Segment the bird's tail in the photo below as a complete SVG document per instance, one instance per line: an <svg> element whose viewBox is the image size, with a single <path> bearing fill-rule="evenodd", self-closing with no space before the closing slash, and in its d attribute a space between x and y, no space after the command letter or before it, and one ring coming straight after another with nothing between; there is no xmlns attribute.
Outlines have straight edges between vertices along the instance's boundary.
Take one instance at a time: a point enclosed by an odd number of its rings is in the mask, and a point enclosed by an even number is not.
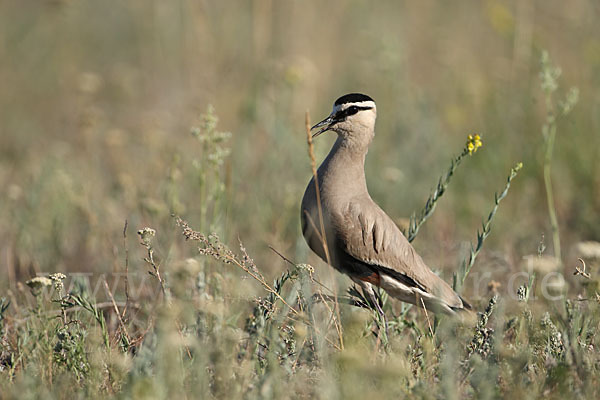
<svg viewBox="0 0 600 400"><path fill-rule="evenodd" d="M432 273L428 287L418 284L413 280L409 280L395 271L386 270L378 272L380 279L379 284L389 295L402 301L408 302L413 304L428 311L464 317L469 314L476 315L471 305L459 295L444 281L436 275Z"/></svg>
<svg viewBox="0 0 600 400"><path fill-rule="evenodd" d="M460 319L464 323L470 324L474 324L477 320L477 313L475 309L461 296L457 294L464 305L461 307L449 307L452 311L452 315Z"/></svg>
<svg viewBox="0 0 600 400"><path fill-rule="evenodd" d="M422 308L425 308L434 312L439 313L443 313L448 315L457 316L465 316L469 314L476 315L476 313L471 305L461 297L457 295L462 303L463 304L457 304L455 303L451 305L444 299L436 296L432 296L428 298L423 298L422 300L418 298L417 299L416 305Z"/></svg>
<svg viewBox="0 0 600 400"><path fill-rule="evenodd" d="M473 312L473 308L470 303L469 303L461 296L457 294L461 301L463 306L456 309L464 311L469 311Z"/></svg>

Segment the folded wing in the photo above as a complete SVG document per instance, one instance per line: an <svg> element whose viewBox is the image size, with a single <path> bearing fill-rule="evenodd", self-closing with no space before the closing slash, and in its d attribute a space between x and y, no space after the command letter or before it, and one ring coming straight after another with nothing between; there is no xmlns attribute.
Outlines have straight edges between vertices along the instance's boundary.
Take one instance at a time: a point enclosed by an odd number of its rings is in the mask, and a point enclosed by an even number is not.
<svg viewBox="0 0 600 400"><path fill-rule="evenodd" d="M345 254L340 259L355 270L360 266L378 272L381 278L379 285L391 295L405 301L421 306L421 301L428 307L441 309L452 313L455 309L470 308L448 284L432 272L425 263L392 220L369 198L352 200L346 209L342 212L338 234L340 250Z"/></svg>

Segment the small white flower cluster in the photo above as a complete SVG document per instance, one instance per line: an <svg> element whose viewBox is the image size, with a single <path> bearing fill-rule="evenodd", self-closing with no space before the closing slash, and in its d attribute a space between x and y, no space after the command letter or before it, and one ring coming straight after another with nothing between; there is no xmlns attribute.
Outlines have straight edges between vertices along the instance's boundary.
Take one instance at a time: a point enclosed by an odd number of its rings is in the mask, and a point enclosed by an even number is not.
<svg viewBox="0 0 600 400"><path fill-rule="evenodd" d="M25 282L25 284L31 288L33 290L41 290L42 288L52 286L52 280L48 278L44 277L35 277Z"/></svg>
<svg viewBox="0 0 600 400"><path fill-rule="evenodd" d="M154 229L147 227L144 228L137 231L138 236L139 235L142 242L145 246L149 246L151 244L152 238L156 235L156 231Z"/></svg>
<svg viewBox="0 0 600 400"><path fill-rule="evenodd" d="M42 292L43 288L48 287L54 286L55 290L58 291L60 296L62 297L62 292L64 289L64 285L62 281L66 279L66 275L62 273L54 273L49 275L49 277L38 276L26 281L25 284L31 289L33 296L38 296Z"/></svg>
<svg viewBox="0 0 600 400"><path fill-rule="evenodd" d="M66 279L66 275L63 275L65 274L58 272L60 273L54 273L49 275L50 279L54 282L54 287L57 292L58 292L59 298L61 298L62 300L64 288L63 280Z"/></svg>

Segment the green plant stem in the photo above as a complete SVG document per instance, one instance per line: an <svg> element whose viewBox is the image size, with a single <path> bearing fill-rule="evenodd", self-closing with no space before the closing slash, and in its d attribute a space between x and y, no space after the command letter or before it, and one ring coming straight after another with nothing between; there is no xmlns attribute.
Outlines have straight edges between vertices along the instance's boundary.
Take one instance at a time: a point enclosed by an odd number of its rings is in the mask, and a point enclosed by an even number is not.
<svg viewBox="0 0 600 400"><path fill-rule="evenodd" d="M456 292L460 292L468 275L472 268L478 255L482 248L485 240L491 232L491 223L499 207L500 202L505 198L511 185L511 181L517 176L518 172L522 167L522 163L518 163L515 167L511 169L510 173L503 191L499 195L495 192L495 198L494 205L486 220L482 225L482 231L477 230L477 245L475 248L471 243L471 247L468 259L463 260L458 272L453 275L453 288Z"/></svg>
<svg viewBox="0 0 600 400"><path fill-rule="evenodd" d="M547 201L548 209L551 225L553 241L554 251L555 256L558 260L562 260L561 253L560 236L553 195L551 171L552 157L556 133L556 125L554 116L552 114L547 118L549 119L548 123L545 127L546 133L546 144L544 162L543 172Z"/></svg>
<svg viewBox="0 0 600 400"><path fill-rule="evenodd" d="M68 295L61 300L61 307L63 311L67 308L73 307L75 305L79 306L91 313L99 325L101 330L104 344L106 348L107 352L110 352L110 339L103 312L98 308L96 304L85 298L79 295Z"/></svg>
<svg viewBox="0 0 600 400"><path fill-rule="evenodd" d="M450 167L444 176L439 179L436 189L429 197L425 205L417 218L415 214L413 214L410 219L409 227L406 234L408 241L411 242L416 238L420 228L429 217L431 216L435 209L438 200L443 196L452 177L456 169L461 163L464 158L469 152L467 148L465 148L462 153L451 161Z"/></svg>

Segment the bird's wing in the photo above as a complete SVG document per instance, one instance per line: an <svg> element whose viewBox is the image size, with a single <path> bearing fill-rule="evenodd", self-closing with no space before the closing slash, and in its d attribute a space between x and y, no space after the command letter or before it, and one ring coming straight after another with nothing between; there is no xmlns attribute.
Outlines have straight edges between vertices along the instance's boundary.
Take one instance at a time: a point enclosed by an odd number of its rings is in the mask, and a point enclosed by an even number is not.
<svg viewBox="0 0 600 400"><path fill-rule="evenodd" d="M408 287L416 289L418 293L424 292L443 300L449 307L463 308L463 302L447 283L432 272L395 224L380 207L375 204L371 198L354 200L349 203L347 208L343 211L340 222L343 226L338 227L338 235L341 239L340 249L346 253L349 260L371 266L373 270L384 273Z"/></svg>

